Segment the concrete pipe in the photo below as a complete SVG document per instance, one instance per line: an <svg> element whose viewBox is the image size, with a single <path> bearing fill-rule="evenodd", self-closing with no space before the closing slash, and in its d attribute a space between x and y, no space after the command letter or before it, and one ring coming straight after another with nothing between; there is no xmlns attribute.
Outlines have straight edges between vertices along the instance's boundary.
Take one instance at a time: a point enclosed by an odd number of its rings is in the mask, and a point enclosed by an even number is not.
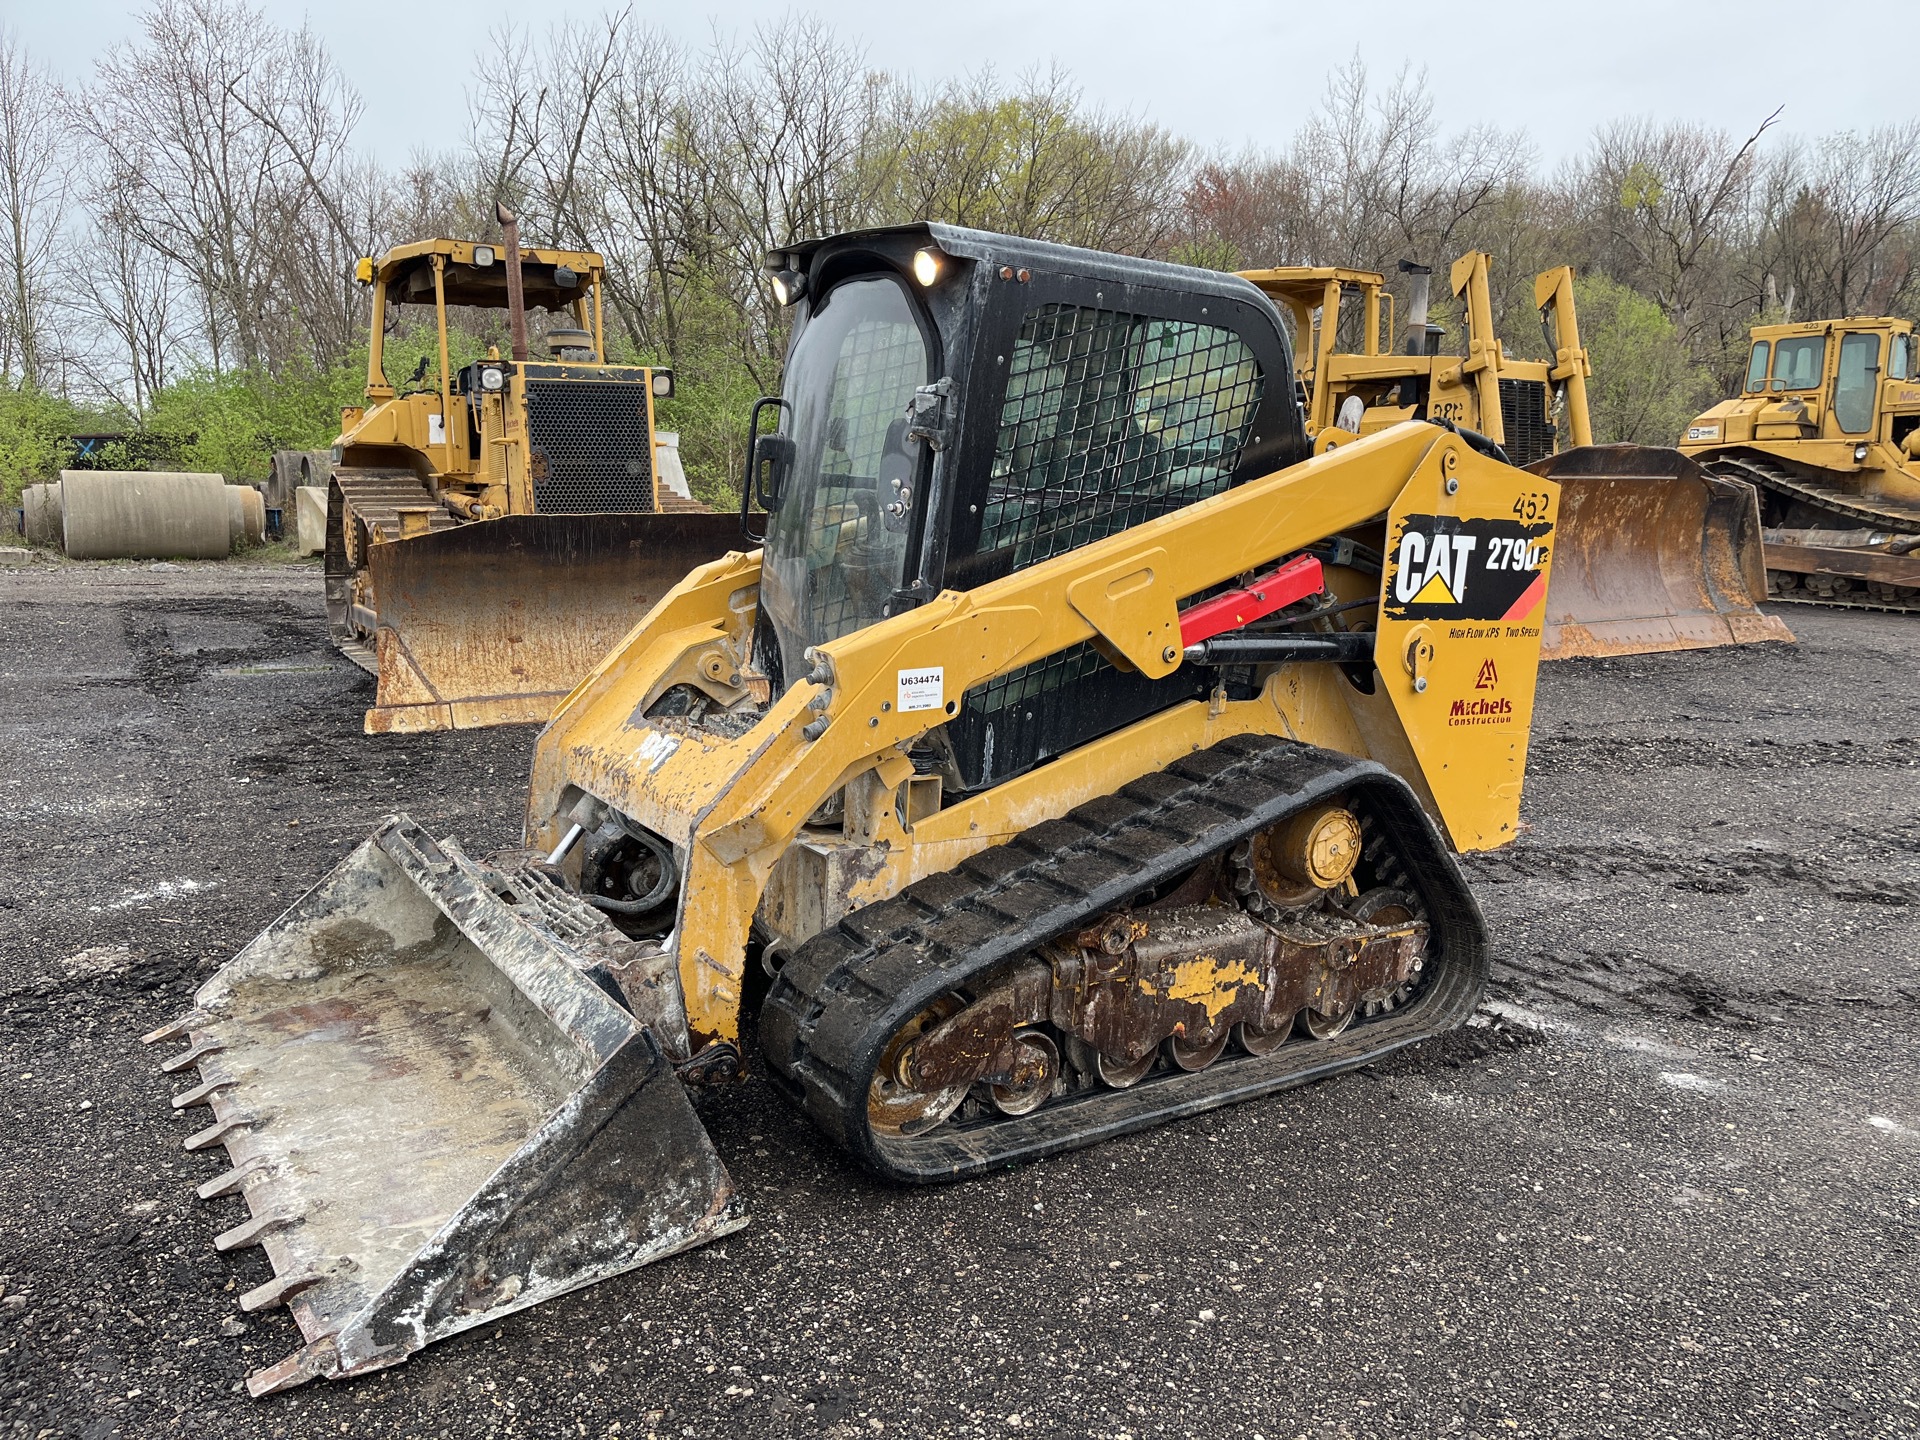
<svg viewBox="0 0 1920 1440"><path fill-rule="evenodd" d="M230 551L232 531L227 487L220 475L171 472L109 472L61 471L62 528L66 555L76 559L127 558L223 559Z"/></svg>
<svg viewBox="0 0 1920 1440"><path fill-rule="evenodd" d="M298 550L302 556L320 555L325 551L328 502L328 490L319 486L300 486L294 491L295 527Z"/></svg>
<svg viewBox="0 0 1920 1440"><path fill-rule="evenodd" d="M244 485L227 485L225 490L228 504L230 550L235 551L264 544L266 522L264 497L258 489Z"/></svg>
<svg viewBox="0 0 1920 1440"><path fill-rule="evenodd" d="M61 543L61 492L58 483L36 483L25 488L22 496L24 537L29 544L58 547Z"/></svg>
<svg viewBox="0 0 1920 1440"><path fill-rule="evenodd" d="M677 432L658 431L655 436L655 454L658 478L661 490L684 499L692 499L679 451L679 437Z"/></svg>

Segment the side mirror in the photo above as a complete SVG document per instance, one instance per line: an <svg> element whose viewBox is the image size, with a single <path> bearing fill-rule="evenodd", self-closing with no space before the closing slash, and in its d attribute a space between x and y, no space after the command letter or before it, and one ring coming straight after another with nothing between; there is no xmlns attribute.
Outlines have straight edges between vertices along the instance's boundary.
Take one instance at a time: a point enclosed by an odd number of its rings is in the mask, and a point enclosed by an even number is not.
<svg viewBox="0 0 1920 1440"><path fill-rule="evenodd" d="M757 436L751 461L755 499L769 514L777 512L781 504L785 482L796 453L796 442L789 436L774 433Z"/></svg>
<svg viewBox="0 0 1920 1440"><path fill-rule="evenodd" d="M757 499L764 510L771 513L778 505L787 470L791 465L795 450L792 440L785 440L784 452L767 451L767 464L763 468L761 446L764 440L784 440L779 435L760 436L761 413L770 408L777 412L789 405L781 396L765 396L755 402L750 413L745 469L742 479L740 521L742 536L756 546L763 542L765 534L754 530L750 517L752 507Z"/></svg>

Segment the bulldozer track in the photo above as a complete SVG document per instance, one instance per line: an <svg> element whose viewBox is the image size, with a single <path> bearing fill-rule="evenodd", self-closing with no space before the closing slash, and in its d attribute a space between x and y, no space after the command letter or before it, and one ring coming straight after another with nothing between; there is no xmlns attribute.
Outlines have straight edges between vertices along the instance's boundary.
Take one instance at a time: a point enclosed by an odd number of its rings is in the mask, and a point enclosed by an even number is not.
<svg viewBox="0 0 1920 1440"><path fill-rule="evenodd" d="M334 471L334 479L355 518L386 540L398 539L400 531L400 509L430 506L429 529L432 533L453 528L460 522L440 503L426 483L410 470L342 467Z"/></svg>
<svg viewBox="0 0 1920 1440"><path fill-rule="evenodd" d="M1762 489L1818 506L1839 515L1871 525L1920 532L1920 505L1891 502L1877 506L1862 505L1844 491L1794 474L1778 465L1750 456L1724 456L1716 458L1705 466L1712 472L1753 483Z"/></svg>
<svg viewBox="0 0 1920 1440"><path fill-rule="evenodd" d="M1054 1153L1349 1070L1461 1023L1470 1015L1486 982L1488 959L1484 921L1454 861L1405 784L1370 762L1275 737L1243 736L1204 750L858 911L801 946L781 970L762 1009L760 1035L774 1083L835 1141L883 1176L917 1182L947 1180ZM1420 991L1401 1009L1358 1022L1332 1041L1294 1042L1267 1056L1231 1055L1200 1071L1159 1071L1129 1089L1091 1089L1061 1097L1031 1113L943 1126L911 1138L876 1135L867 1121L868 1086L888 1042L929 1004L994 972L1050 938L1130 901L1301 808L1336 795L1362 815L1373 879L1404 885L1417 896L1432 927L1432 946Z"/></svg>
<svg viewBox="0 0 1920 1440"><path fill-rule="evenodd" d="M1763 491L1818 507L1840 517L1874 527L1920 533L1920 506L1891 501L1879 506L1862 505L1845 491L1814 481L1761 458L1743 455L1718 457L1705 466L1710 472L1752 484ZM1770 584L1767 602L1826 606L1902 614L1920 613L1920 594L1906 603L1853 594L1826 596L1806 591L1779 591Z"/></svg>
<svg viewBox="0 0 1920 1440"><path fill-rule="evenodd" d="M366 545L374 539L395 540L400 534L400 510L430 506L429 532L444 531L460 523L434 496L430 488L412 470L339 467L332 474L324 559L324 585L330 636L339 652L367 673L378 676L378 656L353 618L355 577L366 570Z"/></svg>

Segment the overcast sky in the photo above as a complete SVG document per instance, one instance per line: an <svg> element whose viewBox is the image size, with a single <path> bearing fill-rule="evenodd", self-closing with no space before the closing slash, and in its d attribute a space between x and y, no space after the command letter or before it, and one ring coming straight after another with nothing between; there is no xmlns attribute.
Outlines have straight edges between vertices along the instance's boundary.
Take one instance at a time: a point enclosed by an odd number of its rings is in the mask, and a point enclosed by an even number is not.
<svg viewBox="0 0 1920 1440"><path fill-rule="evenodd" d="M737 34L796 8L819 16L866 47L871 64L926 81L991 65L1004 75L1057 61L1069 69L1090 102L1152 120L1210 147L1277 144L1314 108L1328 71L1360 50L1381 84L1405 62L1424 65L1445 121L1462 126L1484 120L1525 130L1548 165L1579 151L1596 121L1635 114L1682 118L1747 132L1779 104L1782 128L1805 134L1908 120L1920 112L1920 1L1714 4L1695 0L1583 0L1579 3L1349 4L1184 0L1168 3L1001 0L821 0L805 5L748 0L712 8L639 2L635 12L695 46L707 43L716 25ZM571 0L514 6L502 0L468 0L430 6L383 0L264 0L267 14L288 26L309 20L368 102L361 145L395 163L416 143L443 149L460 143L465 117L462 89L491 28L515 13L541 27L562 16L593 17L608 7ZM71 79L84 79L100 50L135 33L140 6L120 0L0 0L0 16L40 58ZM1470 28L1467 17L1487 17L1483 31Z"/></svg>

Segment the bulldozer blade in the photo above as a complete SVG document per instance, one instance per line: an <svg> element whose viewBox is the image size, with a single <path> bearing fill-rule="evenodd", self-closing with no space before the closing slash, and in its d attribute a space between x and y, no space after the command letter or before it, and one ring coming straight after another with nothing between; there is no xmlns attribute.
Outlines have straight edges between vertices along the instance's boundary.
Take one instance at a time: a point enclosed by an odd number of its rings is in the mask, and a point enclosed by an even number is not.
<svg viewBox="0 0 1920 1440"><path fill-rule="evenodd" d="M1783 621L1760 611L1756 602L1767 593L1757 492L1747 485L1712 475L1677 450L1629 445L1575 447L1526 468L1561 485L1557 540L1542 637L1542 659L1643 654L1795 639Z"/></svg>
<svg viewBox="0 0 1920 1440"><path fill-rule="evenodd" d="M175 1099L179 1107L211 1106L214 1122L185 1143L193 1149L224 1145L230 1167L199 1188L203 1198L244 1195L251 1217L217 1236L219 1250L263 1249L274 1276L241 1297L243 1310L287 1306L307 1343L247 1381L254 1395L390 1366L441 1338L730 1233L747 1222L730 1180L659 1041L586 972L594 963L620 962L626 942L602 917L536 868L483 865L396 815L201 988L190 1015L146 1038L185 1038L203 1084Z"/></svg>
<svg viewBox="0 0 1920 1440"><path fill-rule="evenodd" d="M378 609L376 702L365 718L366 733L459 729L514 723L539 723L668 590L695 568L743 544L737 515L711 513L518 515L476 522L371 546L367 559Z"/></svg>

